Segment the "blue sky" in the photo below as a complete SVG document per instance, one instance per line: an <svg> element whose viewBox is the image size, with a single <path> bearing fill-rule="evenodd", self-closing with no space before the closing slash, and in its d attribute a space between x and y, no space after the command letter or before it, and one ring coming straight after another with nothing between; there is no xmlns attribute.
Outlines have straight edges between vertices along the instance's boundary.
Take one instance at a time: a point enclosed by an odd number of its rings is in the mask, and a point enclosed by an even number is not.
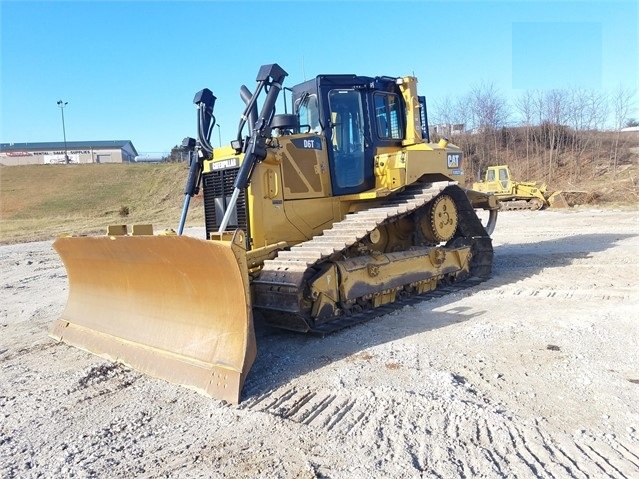
<svg viewBox="0 0 639 479"><path fill-rule="evenodd" d="M62 124L57 99L69 102L64 111L67 141L130 139L140 152L164 152L187 136L195 136L195 108L191 102L196 91L208 86L218 98L214 112L221 129L215 129L214 146L220 132L224 144L234 136L243 105L238 94L241 83L253 90L259 65L278 62L289 74L285 84L290 86L323 73L353 73L361 75L418 76L420 91L432 105L445 96L460 97L477 84L491 82L509 99L528 89L585 88L609 92L620 86L639 90L639 4L636 0L610 1L419 1L259 1L192 1L37 2L0 0L1 143L62 140Z"/></svg>

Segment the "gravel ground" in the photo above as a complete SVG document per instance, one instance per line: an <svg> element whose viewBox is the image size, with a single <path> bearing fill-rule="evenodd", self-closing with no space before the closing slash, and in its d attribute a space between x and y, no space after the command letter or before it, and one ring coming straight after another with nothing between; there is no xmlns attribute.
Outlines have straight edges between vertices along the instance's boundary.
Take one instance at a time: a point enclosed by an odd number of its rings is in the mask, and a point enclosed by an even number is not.
<svg viewBox="0 0 639 479"><path fill-rule="evenodd" d="M112 363L48 338L47 330L64 308L67 292L65 270L48 242L0 246L0 476L4 478L43 477L242 477L287 478L526 477L639 478L639 340L638 289L639 217L637 210L581 209L568 211L507 212L500 215L494 237L495 255L494 276L484 283L453 294L407 306L392 313L323 338L288 333L257 325L258 357L246 383L240 406L232 406Z"/></svg>

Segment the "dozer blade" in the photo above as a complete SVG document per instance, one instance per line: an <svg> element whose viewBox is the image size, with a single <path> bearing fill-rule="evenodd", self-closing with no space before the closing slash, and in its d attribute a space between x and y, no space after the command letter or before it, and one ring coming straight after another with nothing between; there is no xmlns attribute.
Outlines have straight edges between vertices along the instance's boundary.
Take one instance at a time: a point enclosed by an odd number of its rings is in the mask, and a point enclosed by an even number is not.
<svg viewBox="0 0 639 479"><path fill-rule="evenodd" d="M557 191L550 195L547 200L548 203L551 208L567 208L570 206L567 201L562 191Z"/></svg>
<svg viewBox="0 0 639 479"><path fill-rule="evenodd" d="M69 296L65 310L52 327L50 335L54 338L109 359L123 363L144 373L191 388L215 398L238 404L243 383L256 355L256 350L242 231L237 231L232 242L208 241L182 236L136 236L60 237L53 244L65 265L69 281Z"/></svg>

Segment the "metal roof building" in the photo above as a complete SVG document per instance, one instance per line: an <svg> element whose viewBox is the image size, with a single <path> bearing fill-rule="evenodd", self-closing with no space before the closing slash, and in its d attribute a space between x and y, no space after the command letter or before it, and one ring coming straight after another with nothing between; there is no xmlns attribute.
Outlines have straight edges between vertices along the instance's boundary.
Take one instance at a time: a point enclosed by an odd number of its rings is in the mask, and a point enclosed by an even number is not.
<svg viewBox="0 0 639 479"><path fill-rule="evenodd" d="M83 163L118 163L133 162L138 153L130 140L106 140L102 141L66 141L66 151L64 142L0 143L0 165L11 166L33 164L66 164L65 153L68 158L68 162L78 164Z"/></svg>

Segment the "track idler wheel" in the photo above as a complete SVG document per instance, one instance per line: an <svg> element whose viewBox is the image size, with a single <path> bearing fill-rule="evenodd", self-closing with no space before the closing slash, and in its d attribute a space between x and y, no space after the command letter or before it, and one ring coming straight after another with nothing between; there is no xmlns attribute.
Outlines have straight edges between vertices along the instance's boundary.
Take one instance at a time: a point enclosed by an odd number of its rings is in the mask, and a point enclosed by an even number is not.
<svg viewBox="0 0 639 479"><path fill-rule="evenodd" d="M421 227L422 233L426 239L434 243L444 242L450 240L454 235L457 229L458 221L457 209L453 199L449 196L444 194L439 196L432 201L429 205L425 215L421 222Z"/></svg>

